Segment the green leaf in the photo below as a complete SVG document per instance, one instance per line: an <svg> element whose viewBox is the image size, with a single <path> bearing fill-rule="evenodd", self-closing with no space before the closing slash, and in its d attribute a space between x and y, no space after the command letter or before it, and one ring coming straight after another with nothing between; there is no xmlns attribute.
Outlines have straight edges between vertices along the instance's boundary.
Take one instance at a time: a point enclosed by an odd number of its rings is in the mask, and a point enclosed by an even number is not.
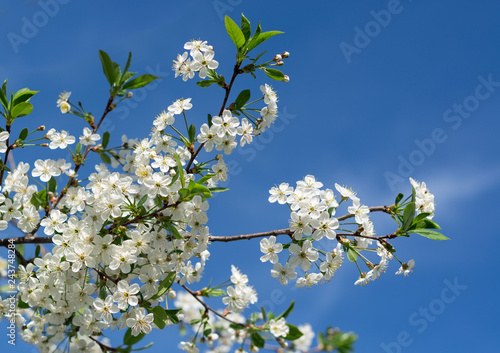
<svg viewBox="0 0 500 353"><path fill-rule="evenodd" d="M303 334L297 327L290 324L287 324L288 328L289 326L289 331L288 335L284 338L287 340L295 340L303 336Z"/></svg>
<svg viewBox="0 0 500 353"><path fill-rule="evenodd" d="M0 88L0 102L1 102L3 106L5 111L7 112L8 108L8 101L6 93L6 86L7 80L5 80L3 85L2 88L1 90Z"/></svg>
<svg viewBox="0 0 500 353"><path fill-rule="evenodd" d="M288 308L281 314L275 319L278 320L283 317L283 318L287 318L289 314L293 311L294 307L294 302L292 299L292 301Z"/></svg>
<svg viewBox="0 0 500 353"><path fill-rule="evenodd" d="M183 170L181 162L179 156L176 154L174 154L175 162L176 160L177 170L178 168L177 172L181 181L182 188L186 187L185 186L185 182L183 174Z"/></svg>
<svg viewBox="0 0 500 353"><path fill-rule="evenodd" d="M38 257L40 253L41 249L40 245L37 245L36 249L35 250L35 257Z"/></svg>
<svg viewBox="0 0 500 353"><path fill-rule="evenodd" d="M133 337L131 328L129 328L126 332L124 336L123 342L125 346L126 345L131 346L137 343L142 340L145 336L144 332L136 336L134 336Z"/></svg>
<svg viewBox="0 0 500 353"><path fill-rule="evenodd" d="M107 146L109 142L110 134L107 130L103 135L102 142L102 148L105 149L106 149Z"/></svg>
<svg viewBox="0 0 500 353"><path fill-rule="evenodd" d="M28 135L29 132L27 128L25 128L20 132L19 137L20 140L25 140Z"/></svg>
<svg viewBox="0 0 500 353"><path fill-rule="evenodd" d="M110 156L105 153L100 153L101 160L106 164L111 164L111 160Z"/></svg>
<svg viewBox="0 0 500 353"><path fill-rule="evenodd" d="M198 81L196 84L200 87L208 87L215 83L219 82L218 81L217 79L205 79L207 80Z"/></svg>
<svg viewBox="0 0 500 353"><path fill-rule="evenodd" d="M253 49L262 43L275 35L284 33L285 32L277 31L267 31L269 32L264 32L260 33L256 38L254 33L254 35L247 48L247 52L251 51ZM260 28L260 24L259 22L259 26Z"/></svg>
<svg viewBox="0 0 500 353"><path fill-rule="evenodd" d="M225 19L225 24L226 30L238 50L245 44L245 37L243 33L236 23L228 16L226 14Z"/></svg>
<svg viewBox="0 0 500 353"><path fill-rule="evenodd" d="M245 42L246 40L247 42L251 35L251 25L249 20L242 14L241 17L241 30L245 38Z"/></svg>
<svg viewBox="0 0 500 353"><path fill-rule="evenodd" d="M257 347L259 348L263 348L265 344L265 341L263 337L257 332L253 332L251 335L251 339L253 344Z"/></svg>
<svg viewBox="0 0 500 353"><path fill-rule="evenodd" d="M130 67L132 57L132 53L130 51L128 57L124 70L123 71L123 75L121 76L124 76L128 71Z"/></svg>
<svg viewBox="0 0 500 353"><path fill-rule="evenodd" d="M179 322L179 318L178 320L177 313L182 309L172 309L170 310L165 310L165 311L167 315L170 319L170 321L174 324L178 324Z"/></svg>
<svg viewBox="0 0 500 353"><path fill-rule="evenodd" d="M159 77L149 74L144 74L124 84L123 87L125 89L134 89L143 87L147 85L156 79L159 79Z"/></svg>
<svg viewBox="0 0 500 353"><path fill-rule="evenodd" d="M175 226L175 225L170 224L167 228L169 230L170 234L174 236L177 239L184 239Z"/></svg>
<svg viewBox="0 0 500 353"><path fill-rule="evenodd" d="M230 190L229 188L221 187L215 187L211 188L208 188L211 193L220 192L224 192Z"/></svg>
<svg viewBox="0 0 500 353"><path fill-rule="evenodd" d="M414 202L411 202L405 207L403 215L403 220L402 231L405 232L409 229L415 216L415 209L416 207Z"/></svg>
<svg viewBox="0 0 500 353"><path fill-rule="evenodd" d="M15 93L12 99L13 99L13 104L14 106L22 102L28 102L31 97L37 93L39 92L37 91L32 91L27 88L23 88Z"/></svg>
<svg viewBox="0 0 500 353"><path fill-rule="evenodd" d="M26 303L24 302L19 298L18 301L18 306L17 304L18 308L26 309L31 307Z"/></svg>
<svg viewBox="0 0 500 353"><path fill-rule="evenodd" d="M409 230L408 233L416 233L421 235L427 238L434 240L449 240L449 238L440 233L436 231L425 229L412 229L414 230Z"/></svg>
<svg viewBox="0 0 500 353"><path fill-rule="evenodd" d="M169 317L166 313L164 308L160 306L157 306L153 308L147 310L154 315L154 323L159 327L157 328L163 329L168 321L169 321Z"/></svg>
<svg viewBox="0 0 500 353"><path fill-rule="evenodd" d="M266 75L272 79L279 81L282 81L284 77L284 75L280 70L269 68L264 68L263 70L266 74Z"/></svg>
<svg viewBox="0 0 500 353"><path fill-rule="evenodd" d="M27 115L31 113L33 109L33 105L30 103L26 102L22 102L14 106L10 113L11 113L12 118L22 117Z"/></svg>
<svg viewBox="0 0 500 353"><path fill-rule="evenodd" d="M142 206L147 200L148 199L148 195L146 194L147 195L143 195L143 196L139 201L137 205L138 208Z"/></svg>
<svg viewBox="0 0 500 353"><path fill-rule="evenodd" d="M154 300L155 300L160 297L171 287L175 280L176 276L176 272L172 271L174 272L171 272L160 282L158 292L150 298Z"/></svg>
<svg viewBox="0 0 500 353"><path fill-rule="evenodd" d="M214 174L207 174L201 178L196 182L199 184L203 184L216 175Z"/></svg>
<svg viewBox="0 0 500 353"><path fill-rule="evenodd" d="M122 84L126 82L131 79L131 78L137 74L137 72L126 72L125 74L124 72L121 78L121 82ZM124 92L127 90L123 90Z"/></svg>
<svg viewBox="0 0 500 353"><path fill-rule="evenodd" d="M235 109L239 109L241 108L247 103L250 98L251 94L249 89L247 89L240 92L235 101Z"/></svg>
<svg viewBox="0 0 500 353"><path fill-rule="evenodd" d="M358 261L357 260L357 254L355 250L353 248L349 247L347 251L347 256L349 260L349 261L354 262Z"/></svg>
<svg viewBox="0 0 500 353"><path fill-rule="evenodd" d="M53 193L56 191L57 185L56 179L53 177L51 177L48 182L48 190Z"/></svg>
<svg viewBox="0 0 500 353"><path fill-rule="evenodd" d="M399 205L397 204L402 200L404 196L403 193L399 193L396 198L395 201L395 205Z"/></svg>
<svg viewBox="0 0 500 353"><path fill-rule="evenodd" d="M207 118L208 122L208 126L211 127L212 125L212 115L210 114L208 114Z"/></svg>
<svg viewBox="0 0 500 353"><path fill-rule="evenodd" d="M75 146L75 154L80 154L80 153L82 149L82 145L83 144L79 143Z"/></svg>
<svg viewBox="0 0 500 353"><path fill-rule="evenodd" d="M112 61L107 53L101 50L99 50L99 55L102 65L103 71L111 88L116 82L116 73L115 68Z"/></svg>
<svg viewBox="0 0 500 353"><path fill-rule="evenodd" d="M188 136L191 143L194 143L196 139L196 127L192 123L189 127L188 132Z"/></svg>
<svg viewBox="0 0 500 353"><path fill-rule="evenodd" d="M154 200L156 206L159 208L163 207L163 202L160 196L158 195L157 195Z"/></svg>

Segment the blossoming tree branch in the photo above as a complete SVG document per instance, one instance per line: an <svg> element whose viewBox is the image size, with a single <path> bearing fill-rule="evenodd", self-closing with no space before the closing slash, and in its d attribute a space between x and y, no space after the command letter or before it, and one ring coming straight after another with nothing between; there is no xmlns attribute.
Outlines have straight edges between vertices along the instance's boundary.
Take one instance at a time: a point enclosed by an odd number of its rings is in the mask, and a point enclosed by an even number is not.
<svg viewBox="0 0 500 353"><path fill-rule="evenodd" d="M415 233L434 240L447 240L434 220L434 198L424 183L410 179L408 196L397 194L394 204L370 207L363 204L352 189L338 184L328 188L310 174L292 185L282 183L270 188L269 202L285 205L290 211L289 228L251 234L231 235L211 234L208 225L209 202L213 193L226 191L223 184L230 172L223 158L235 149L251 143L273 123L278 113L278 95L268 81L240 92L233 92L234 81L242 76L285 82L290 78L279 69L291 55L287 52L270 57L256 50L261 43L283 32L262 30L260 23L252 33L250 21L242 15L240 27L228 17L224 20L227 31L236 48L236 61L226 81L215 58L215 49L205 41L191 40L184 45L185 52L174 60L175 77L188 81L197 77L199 89L221 90L221 105L207 107L208 121L197 127L188 121L192 98L179 98L152 120L152 131L147 138L131 139L124 136L119 147L109 147L110 133L97 133L103 121L122 101L131 97L134 90L146 86L158 77L131 72L131 54L123 69L102 50L99 55L110 89L103 114L99 118L86 111L82 103L74 104L70 92L62 92L57 103L62 113L74 115L82 120L83 129L75 133L40 127L32 131L22 127L22 118L33 111L30 100L37 92L25 88L8 95L6 79L0 90L0 99L5 125L0 133L0 151L4 156L0 166L0 227L3 237L0 244L10 250L3 275L8 282L3 291L14 285L17 292L14 310L11 301L4 299L0 305L3 319L16 325L23 340L37 346L41 352L129 352L146 346L140 342L153 330L177 324L185 334L178 347L189 352L198 352L203 345L211 352L275 350L282 352L333 351L350 352L357 335L330 328L316 335L309 324L288 322L288 317L294 307L293 301L283 313L267 312L258 306L258 297L248 277L233 265L227 268L228 282L197 288L209 259L211 243L236 241L256 238L263 254L260 260L271 264L270 273L277 285L307 287L331 281L346 258L360 271L353 284L363 285L378 279L388 269L390 261L397 262L397 274L410 275L416 262L397 257L394 243ZM34 148L47 146L48 158L36 160L33 166L24 162L9 166L9 157L19 148ZM384 213L395 222L394 232L377 236L370 216L374 212ZM73 160L50 159L50 150L68 150ZM112 342L106 337L110 330L125 330L123 342ZM27 252L28 244L36 244L36 249ZM24 235L14 237L14 227Z"/></svg>

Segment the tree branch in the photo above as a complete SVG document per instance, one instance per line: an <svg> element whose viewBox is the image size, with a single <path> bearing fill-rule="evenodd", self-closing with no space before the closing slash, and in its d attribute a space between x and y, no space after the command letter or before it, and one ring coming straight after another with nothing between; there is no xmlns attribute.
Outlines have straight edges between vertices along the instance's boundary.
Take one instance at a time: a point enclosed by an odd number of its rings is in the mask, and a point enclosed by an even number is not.
<svg viewBox="0 0 500 353"><path fill-rule="evenodd" d="M193 291L186 286L184 285L180 285L190 294L207 310L212 312L216 315L225 320L233 324L243 327L247 327L249 325L240 323L231 320L227 318L209 306L199 298L199 293Z"/></svg>

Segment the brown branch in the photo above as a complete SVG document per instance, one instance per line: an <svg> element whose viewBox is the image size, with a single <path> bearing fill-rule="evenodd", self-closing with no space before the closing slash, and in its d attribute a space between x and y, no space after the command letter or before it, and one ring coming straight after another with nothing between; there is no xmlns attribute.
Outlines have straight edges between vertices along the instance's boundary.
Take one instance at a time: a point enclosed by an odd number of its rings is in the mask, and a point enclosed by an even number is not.
<svg viewBox="0 0 500 353"><path fill-rule="evenodd" d="M0 173L0 185L4 184L3 183L3 179L5 171L5 167L7 162L10 151L12 148L12 146L8 144L10 139L11 125L9 124L6 125L6 130L9 134L9 137L5 142L8 147L5 153L4 162L3 160L4 169L3 167Z"/></svg>
<svg viewBox="0 0 500 353"><path fill-rule="evenodd" d="M110 347L100 342L96 339L91 336L89 336L90 339L97 343L102 350L106 352L120 352L120 349L118 348Z"/></svg>
<svg viewBox="0 0 500 353"><path fill-rule="evenodd" d="M276 230L265 232L254 233L242 235L228 236L210 236L209 240L213 242L226 242L242 240L249 240L255 238L282 235L287 235L291 236L293 233L289 228L284 229ZM390 213L391 206L376 206L369 208L370 212L381 212ZM360 234L355 233L351 234L350 233L340 234L343 235L353 235L373 239L377 239L392 238L396 237L394 233L389 235L378 237L365 236ZM351 214L347 214L337 218L340 221L354 217L355 215Z"/></svg>
<svg viewBox="0 0 500 353"><path fill-rule="evenodd" d="M227 103L228 98L230 94L231 89L236 77L240 72L239 68L241 64L241 62L237 62L234 67L233 74L230 81L229 85L225 85L224 87L225 91L225 94L223 102L219 112L218 116L222 116L224 110ZM200 152L203 147L205 143L202 143L194 153L192 154L190 159L185 168L185 169L188 173L190 172L190 168L195 159Z"/></svg>
<svg viewBox="0 0 500 353"><path fill-rule="evenodd" d="M235 325L237 325L245 328L249 326L246 324L239 323L231 320L227 318L209 306L198 297L201 295L200 292L195 292L190 289L186 286L184 285L180 285L190 294L207 310L212 312L216 315L225 320Z"/></svg>

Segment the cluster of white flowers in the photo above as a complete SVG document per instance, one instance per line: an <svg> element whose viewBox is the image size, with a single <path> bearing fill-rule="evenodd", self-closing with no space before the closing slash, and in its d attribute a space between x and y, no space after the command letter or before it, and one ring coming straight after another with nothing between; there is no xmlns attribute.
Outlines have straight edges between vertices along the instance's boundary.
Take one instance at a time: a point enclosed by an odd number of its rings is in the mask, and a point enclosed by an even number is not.
<svg viewBox="0 0 500 353"><path fill-rule="evenodd" d="M96 334L108 328L131 327L133 335L150 332L155 326L152 314L145 311L143 304L139 307L139 295L152 306L176 297L171 290L157 298L152 299L158 292L160 283L169 273L176 272L175 280L181 284L199 281L206 261L209 257L207 217L208 203L199 194L182 200L178 191L195 178L188 172L180 174L175 169L177 157L183 166L192 157L185 147L179 147L171 137L155 128L150 138L139 141L123 138L125 147L116 155L118 163L122 163L125 173L114 172L103 164L96 166L96 171L88 176L88 185L73 185L68 188L58 205L45 216L41 216L42 208L33 204L33 195L39 195L37 186L29 184L29 164L21 163L11 172L7 173L2 190L0 204L1 226L4 230L11 219L18 220L17 226L24 232L31 232L39 222L44 234L53 236L54 249L26 266L19 266L20 273L19 294L21 300L37 310L29 324L22 329L21 336L46 352L60 340L62 335L49 332L65 332L67 320L71 318L80 335ZM31 175L45 183L67 172L71 165L63 160L36 160ZM55 148L74 143L75 138L64 132L59 133L52 129L47 136ZM169 115L189 108L189 100L179 100L169 107ZM92 146L101 137L85 129L81 142ZM217 164L220 172L212 179L223 180L228 170L220 157ZM150 213L158 214L155 222L140 221L141 217ZM88 344L75 337L73 346ZM122 226L113 226L125 218ZM55 197L44 194L43 198ZM247 300L253 302L251 295Z"/></svg>
<svg viewBox="0 0 500 353"><path fill-rule="evenodd" d="M257 302L257 295L256 291L252 287L247 284L248 280L247 276L243 274L232 264L231 269L232 273L231 282L236 286L227 288L227 295L229 296L223 298L223 303L228 306L227 309L229 312L238 313L242 312L248 306Z"/></svg>
<svg viewBox="0 0 500 353"><path fill-rule="evenodd" d="M175 72L175 78L182 74L182 79L185 81L194 78L196 72L199 72L199 77L203 79L207 77L207 72L209 69L213 70L217 68L219 64L214 58L214 54L213 47L207 44L207 41L196 40L192 40L184 44L184 49L189 50L190 59L188 57L188 52L184 52L181 56L180 53L174 61L173 69Z"/></svg>
<svg viewBox="0 0 500 353"><path fill-rule="evenodd" d="M415 191L415 201L417 212L417 214L424 213L431 213L427 218L432 219L434 215L435 208L434 199L434 195L430 193L426 186L425 182L419 183L410 177L410 181Z"/></svg>
<svg viewBox="0 0 500 353"><path fill-rule="evenodd" d="M261 109L260 113L261 117L258 121L257 130L257 134L263 133L275 120L277 116L278 112L277 102L278 98L276 93L270 85L266 84L259 87L264 96L265 107Z"/></svg>
<svg viewBox="0 0 500 353"><path fill-rule="evenodd" d="M252 142L254 137L260 134L274 122L277 116L277 96L270 85L261 86L266 106L260 111L261 117L254 123L245 118L240 119L232 114L230 110L224 109L222 116L218 116L213 118L210 126L206 123L201 126L199 135L197 137L198 142L204 144L204 147L207 152L213 151L214 146L217 151L223 150L226 155L229 155L238 144L236 140L237 136L240 136L239 144L243 146Z"/></svg>
<svg viewBox="0 0 500 353"><path fill-rule="evenodd" d="M293 241L285 246L288 250L287 262L283 265L279 263L279 255L285 247L282 243L277 243L275 235L260 241L261 252L265 254L260 258L262 262L270 261L274 266L271 272L272 277L277 278L281 284L287 285L289 281L296 279L296 287L310 286L325 281L329 281L343 262L344 242L349 240L338 236L336 231L339 227L339 219L335 217L337 209L341 203L348 200L352 200L352 205L348 206L348 214L345 218L354 218L357 228L350 233L344 235L354 234L353 242L349 242L356 251L368 250L376 253L380 258L377 264L366 262L370 270L366 272L362 272L355 284L360 285L365 284L378 278L386 271L390 260L393 256L392 252L388 251L383 242L377 240L377 246L372 248L375 233L372 221L369 218L370 209L361 203L355 192L348 188L335 184L335 188L340 194L340 201L337 200L333 190L329 189L321 190L323 184L315 179L313 175L308 175L303 180L298 181L295 189L285 182L276 187L271 188L269 200L272 203L287 204L291 210L290 229ZM418 184L411 179L412 184L416 190L416 205L420 212L434 212L433 196L426 188L424 183ZM411 272L415 264L414 260L410 260L407 264L403 264L397 274L403 273L407 275ZM337 245L333 248L320 241L325 238L338 241ZM304 276L299 278L296 270L300 268L304 272ZM311 268L318 268L320 272L313 272Z"/></svg>

